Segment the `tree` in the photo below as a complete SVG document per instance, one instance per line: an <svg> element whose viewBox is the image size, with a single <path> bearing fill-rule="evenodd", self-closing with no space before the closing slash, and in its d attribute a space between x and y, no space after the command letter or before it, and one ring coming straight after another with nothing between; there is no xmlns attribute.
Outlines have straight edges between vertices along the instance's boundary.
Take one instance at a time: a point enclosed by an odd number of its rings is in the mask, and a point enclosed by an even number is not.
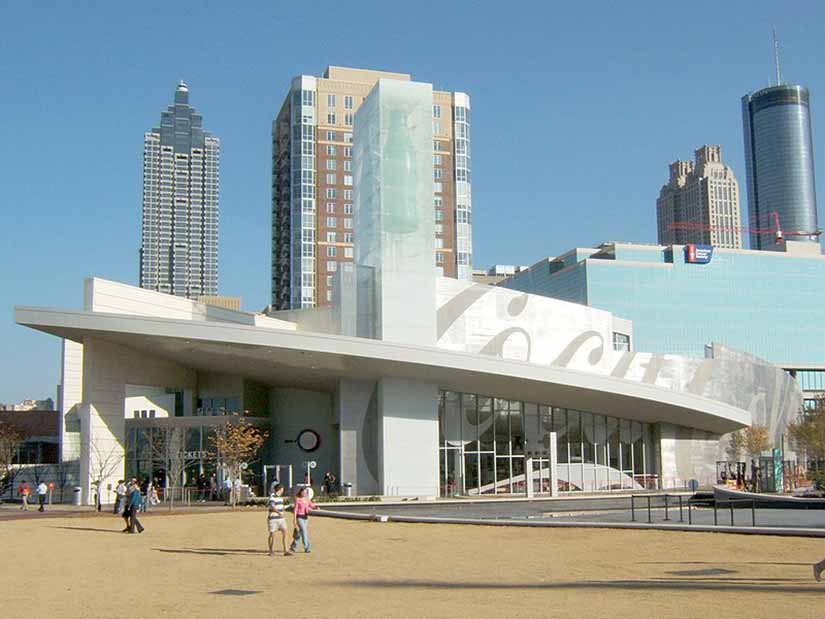
<svg viewBox="0 0 825 619"><path fill-rule="evenodd" d="M92 485L96 487L97 495L97 500L96 504L99 510L102 504L102 499L103 483L114 475L118 469L122 470L123 462L122 453L117 445L109 446L98 440L92 440L90 444L90 456L89 460L90 474L92 478Z"/></svg>
<svg viewBox="0 0 825 619"><path fill-rule="evenodd" d="M796 450L804 453L808 459L818 461L825 459L825 408L821 397L812 409L801 411L798 419L787 426L787 431Z"/></svg>
<svg viewBox="0 0 825 619"><path fill-rule="evenodd" d="M268 432L252 425L242 417L237 417L228 420L218 428L214 436L210 437L210 441L215 450L213 455L217 457L218 462L222 463L229 474L233 484L233 490L231 494L231 501L233 508L236 506L238 497L234 489L234 481L240 478L245 465L254 459L268 436Z"/></svg>
<svg viewBox="0 0 825 619"><path fill-rule="evenodd" d="M19 468L15 463L15 459L19 445L23 439L22 435L11 424L4 422L0 422L0 495L13 488L14 480L16 474Z"/></svg>
<svg viewBox="0 0 825 619"><path fill-rule="evenodd" d="M152 433L147 438L147 443L150 447L152 461L162 467L166 473L166 486L169 491L169 510L173 510L174 496L174 491L178 484L184 484L183 476L186 468L199 461L199 454L194 454L187 450L186 435L186 428L169 426L155 429L147 428L147 432Z"/></svg>
<svg viewBox="0 0 825 619"><path fill-rule="evenodd" d="M743 430L743 444L745 452L752 458L758 457L765 451L770 448L770 441L767 427L755 424Z"/></svg>
<svg viewBox="0 0 825 619"><path fill-rule="evenodd" d="M743 431L735 431L730 434L729 439L729 443L726 450L730 459L736 462L741 461L741 457L744 450L744 435Z"/></svg>
<svg viewBox="0 0 825 619"><path fill-rule="evenodd" d="M71 467L66 463L61 461L55 468L55 482L60 491L60 503L63 503L64 499L64 491L68 483Z"/></svg>

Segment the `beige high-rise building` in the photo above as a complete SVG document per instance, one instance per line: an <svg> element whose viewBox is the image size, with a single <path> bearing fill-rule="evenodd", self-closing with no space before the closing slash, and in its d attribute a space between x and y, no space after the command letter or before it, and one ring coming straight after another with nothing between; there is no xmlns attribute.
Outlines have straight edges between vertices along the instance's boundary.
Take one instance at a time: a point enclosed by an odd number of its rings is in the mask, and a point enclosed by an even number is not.
<svg viewBox="0 0 825 619"><path fill-rule="evenodd" d="M668 183L662 187L657 203L658 243L663 245L676 244L707 244L719 247L738 249L742 248L738 183L731 168L721 162L721 146L705 145L695 151L695 162L685 161L675 161L669 165L670 178Z"/></svg>
<svg viewBox="0 0 825 619"><path fill-rule="evenodd" d="M412 80L409 74L329 66L320 77L303 75L293 78L289 92L272 127L272 308L278 310L320 306L329 303L333 278L341 263L352 262L354 230L352 150L353 126L356 111L379 79ZM434 176L433 181L433 204L436 230L434 268L444 276L468 279L472 278L472 204L470 174L470 98L462 92L434 91L432 120Z"/></svg>

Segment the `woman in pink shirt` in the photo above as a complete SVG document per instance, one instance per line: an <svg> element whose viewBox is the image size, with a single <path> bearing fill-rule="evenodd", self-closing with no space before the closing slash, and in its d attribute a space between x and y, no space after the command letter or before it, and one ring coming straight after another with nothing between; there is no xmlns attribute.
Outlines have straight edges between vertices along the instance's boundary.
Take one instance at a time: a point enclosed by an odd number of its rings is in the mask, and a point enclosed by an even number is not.
<svg viewBox="0 0 825 619"><path fill-rule="evenodd" d="M298 538L300 537L305 553L310 553L310 542L308 534L308 513L310 509L318 509L317 507L307 495L306 488L304 485L297 492L294 504L294 513L295 527L293 533L293 540L289 550L292 553L296 552L298 547Z"/></svg>

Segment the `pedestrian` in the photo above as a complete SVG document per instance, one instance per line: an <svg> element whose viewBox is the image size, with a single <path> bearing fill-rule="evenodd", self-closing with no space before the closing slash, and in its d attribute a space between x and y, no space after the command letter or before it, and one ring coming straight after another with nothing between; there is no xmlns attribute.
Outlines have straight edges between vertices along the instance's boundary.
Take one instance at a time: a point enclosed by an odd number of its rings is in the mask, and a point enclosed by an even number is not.
<svg viewBox="0 0 825 619"><path fill-rule="evenodd" d="M295 498L294 511L294 520L293 539L289 550L293 553L297 551L299 538L303 545L305 554L310 552L310 543L308 531L308 513L310 509L318 509L317 507L308 496L308 486L301 486L298 491Z"/></svg>
<svg viewBox="0 0 825 619"><path fill-rule="evenodd" d="M232 483L230 478L226 477L223 481L224 505L230 505L230 500L232 489Z"/></svg>
<svg viewBox="0 0 825 619"><path fill-rule="evenodd" d="M287 527L284 515L284 508L285 506L283 497L284 489L281 484L276 484L269 498L267 519L268 529L268 547L270 556L274 556L274 540L276 531L280 531L282 543L283 552L285 556L289 556L293 553L287 550L286 541Z"/></svg>
<svg viewBox="0 0 825 619"><path fill-rule="evenodd" d="M198 478L197 483L198 492L199 496L198 498L198 502L206 502L206 492L208 485L205 477L202 473Z"/></svg>
<svg viewBox="0 0 825 619"><path fill-rule="evenodd" d="M130 494L133 486L137 484L137 478L132 478L128 485L124 484L125 488L124 495L122 517L125 522L125 527L121 532L128 533L130 529L130 520L132 508L131 507Z"/></svg>
<svg viewBox="0 0 825 619"><path fill-rule="evenodd" d="M18 486L18 494L21 498L22 501L20 509L24 511L28 511L28 499L31 493L31 490L28 484L24 479Z"/></svg>
<svg viewBox="0 0 825 619"><path fill-rule="evenodd" d="M332 483L331 478L331 472L325 472L322 483L322 494L327 496L331 494L331 487Z"/></svg>
<svg viewBox="0 0 825 619"><path fill-rule="evenodd" d="M48 491L48 487L44 481L41 481L37 486L36 490L38 497L39 506L38 511L43 513L45 510L46 495Z"/></svg>
<svg viewBox="0 0 825 619"><path fill-rule="evenodd" d="M126 497L127 489L125 482L121 478L118 482L116 489L116 501L113 510L114 515L120 514L124 506L124 502Z"/></svg>
<svg viewBox="0 0 825 619"><path fill-rule="evenodd" d="M217 499L218 486L217 483L216 474L212 473L209 480L209 500L213 501Z"/></svg>
<svg viewBox="0 0 825 619"><path fill-rule="evenodd" d="M136 481L132 486L129 501L129 523L127 531L131 534L134 534L136 528L138 533L142 533L144 529L137 517L138 512L140 508L143 497L139 486Z"/></svg>
<svg viewBox="0 0 825 619"><path fill-rule="evenodd" d="M144 480L139 487L141 498L139 505L139 511L146 512L147 510L148 502L151 492L152 484L151 479L147 476Z"/></svg>

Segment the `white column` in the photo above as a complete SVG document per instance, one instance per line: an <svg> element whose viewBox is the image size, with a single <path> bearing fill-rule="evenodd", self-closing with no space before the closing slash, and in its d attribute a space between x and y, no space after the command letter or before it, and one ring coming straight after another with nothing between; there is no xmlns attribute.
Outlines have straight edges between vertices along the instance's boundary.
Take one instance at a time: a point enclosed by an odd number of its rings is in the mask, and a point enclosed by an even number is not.
<svg viewBox="0 0 825 619"><path fill-rule="evenodd" d="M383 495L396 496L421 496L434 497L438 496L438 391L437 386L396 379L386 379L379 380L378 400L379 438L378 442L379 464L379 482Z"/></svg>

